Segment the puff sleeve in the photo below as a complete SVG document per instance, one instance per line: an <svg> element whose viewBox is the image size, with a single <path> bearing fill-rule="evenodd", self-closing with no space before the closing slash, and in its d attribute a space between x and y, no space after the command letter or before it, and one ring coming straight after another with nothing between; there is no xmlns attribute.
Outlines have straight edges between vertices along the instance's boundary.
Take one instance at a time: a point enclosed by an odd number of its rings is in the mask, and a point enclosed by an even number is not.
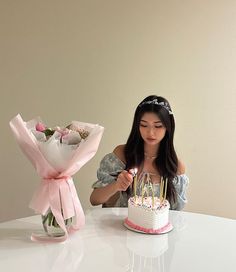
<svg viewBox="0 0 236 272"><path fill-rule="evenodd" d="M119 173L125 169L125 165L114 153L110 153L106 155L105 155L103 159L101 160L100 165L97 171L97 179L98 179L94 184L93 182L92 188L99 188L104 187L109 184L113 182L116 178Z"/></svg>
<svg viewBox="0 0 236 272"><path fill-rule="evenodd" d="M176 178L174 178L173 182L176 189L177 195L177 199L175 203L171 204L171 209L176 210L182 210L187 202L186 194L186 190L187 188L189 183L189 179L186 174L181 174L183 175L177 175Z"/></svg>

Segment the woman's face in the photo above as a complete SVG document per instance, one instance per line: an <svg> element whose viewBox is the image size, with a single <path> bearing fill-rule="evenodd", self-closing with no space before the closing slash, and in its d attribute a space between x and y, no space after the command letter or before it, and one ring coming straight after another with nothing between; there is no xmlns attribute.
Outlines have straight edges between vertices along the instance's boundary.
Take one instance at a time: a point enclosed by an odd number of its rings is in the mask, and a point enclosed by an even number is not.
<svg viewBox="0 0 236 272"><path fill-rule="evenodd" d="M145 112L141 119L140 122L139 128L141 136L145 143L145 144L154 146L159 145L161 141L164 137L166 132L166 128L161 121L157 114L150 112L146 113Z"/></svg>

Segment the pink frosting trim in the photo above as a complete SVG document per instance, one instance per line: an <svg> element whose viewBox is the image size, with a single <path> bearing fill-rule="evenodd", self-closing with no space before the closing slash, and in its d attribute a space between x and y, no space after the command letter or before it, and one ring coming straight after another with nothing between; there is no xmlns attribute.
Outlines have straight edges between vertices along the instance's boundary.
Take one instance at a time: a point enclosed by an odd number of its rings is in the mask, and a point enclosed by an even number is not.
<svg viewBox="0 0 236 272"><path fill-rule="evenodd" d="M124 223L133 229L135 229L143 232L153 234L151 233L155 234L159 234L167 232L172 226L170 222L168 224L161 228L157 229L145 228L135 224L126 218L124 222L126 222Z"/></svg>

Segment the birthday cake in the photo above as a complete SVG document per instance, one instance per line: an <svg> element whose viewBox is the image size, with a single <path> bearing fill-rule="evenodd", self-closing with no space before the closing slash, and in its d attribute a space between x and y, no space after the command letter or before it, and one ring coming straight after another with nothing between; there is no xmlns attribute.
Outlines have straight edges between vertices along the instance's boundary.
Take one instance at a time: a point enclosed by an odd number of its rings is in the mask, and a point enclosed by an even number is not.
<svg viewBox="0 0 236 272"><path fill-rule="evenodd" d="M165 233L171 230L172 226L169 221L169 213L170 205L167 199L161 201L158 197L145 197L137 196L129 198L128 203L128 216L125 220L125 225L129 228L141 232L153 234L158 234Z"/></svg>

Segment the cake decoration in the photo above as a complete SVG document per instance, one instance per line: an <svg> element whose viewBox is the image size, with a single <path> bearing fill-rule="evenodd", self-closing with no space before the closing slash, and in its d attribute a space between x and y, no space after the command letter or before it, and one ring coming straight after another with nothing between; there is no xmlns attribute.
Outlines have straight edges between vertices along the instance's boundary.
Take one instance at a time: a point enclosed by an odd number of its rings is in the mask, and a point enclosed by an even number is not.
<svg viewBox="0 0 236 272"><path fill-rule="evenodd" d="M137 173L134 178L133 185L133 196L129 198L128 203L128 216L125 220L125 226L130 229L136 231L146 233L157 234L161 234L170 231L173 227L169 221L169 214L170 204L166 198L167 190L167 180L161 178L161 182L159 184L155 183L152 183L149 173L143 173L138 181L139 185L137 191Z"/></svg>

